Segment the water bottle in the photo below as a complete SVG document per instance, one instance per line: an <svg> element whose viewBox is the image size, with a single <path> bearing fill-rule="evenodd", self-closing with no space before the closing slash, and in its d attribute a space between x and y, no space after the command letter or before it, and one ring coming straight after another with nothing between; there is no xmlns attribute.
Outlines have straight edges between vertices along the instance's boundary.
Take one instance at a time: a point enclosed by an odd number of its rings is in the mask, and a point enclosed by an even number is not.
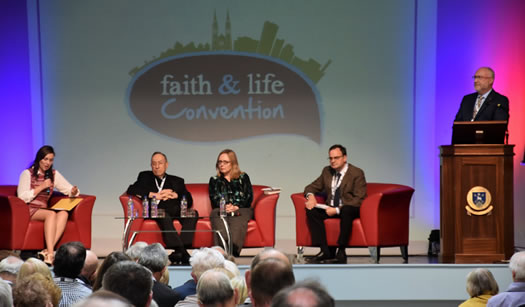
<svg viewBox="0 0 525 307"><path fill-rule="evenodd" d="M132 220L135 216L134 215L134 203L131 195L128 196L127 208L128 218L132 218Z"/></svg>
<svg viewBox="0 0 525 307"><path fill-rule="evenodd" d="M220 204L220 217L226 217L226 210L225 205L226 207L226 202L224 197L225 196L221 195Z"/></svg>
<svg viewBox="0 0 525 307"><path fill-rule="evenodd" d="M151 203L151 217L155 218L158 217L158 203L155 196L153 196Z"/></svg>
<svg viewBox="0 0 525 307"><path fill-rule="evenodd" d="M146 194L143 198L142 204L143 206L143 216L144 218L148 218L149 216L149 204L147 195Z"/></svg>
<svg viewBox="0 0 525 307"><path fill-rule="evenodd" d="M181 217L186 217L187 215L187 201L185 195L183 195L180 205L180 213Z"/></svg>

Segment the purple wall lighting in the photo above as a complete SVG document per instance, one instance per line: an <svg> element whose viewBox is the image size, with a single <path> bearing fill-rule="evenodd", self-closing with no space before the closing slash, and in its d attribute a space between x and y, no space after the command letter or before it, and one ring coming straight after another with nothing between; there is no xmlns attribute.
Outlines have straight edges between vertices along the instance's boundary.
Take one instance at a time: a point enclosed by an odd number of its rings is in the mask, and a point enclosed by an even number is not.
<svg viewBox="0 0 525 307"><path fill-rule="evenodd" d="M0 12L2 12L0 20L0 63L1 67L0 82L1 119L0 124L0 148L2 148L0 157L0 184L17 184L19 174L34 158L32 112L30 80L28 25L26 1L0 1Z"/></svg>

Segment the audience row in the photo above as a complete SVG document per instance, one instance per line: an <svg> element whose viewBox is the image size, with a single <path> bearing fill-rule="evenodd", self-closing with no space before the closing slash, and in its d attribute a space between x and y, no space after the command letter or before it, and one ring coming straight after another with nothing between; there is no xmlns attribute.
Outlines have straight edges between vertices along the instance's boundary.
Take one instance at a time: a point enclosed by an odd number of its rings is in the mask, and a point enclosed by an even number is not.
<svg viewBox="0 0 525 307"><path fill-rule="evenodd" d="M93 252L86 250L80 242L70 242L61 246L56 252L52 272L42 260L30 258L23 262L14 252L0 261L0 307L44 306L49 307L73 306L77 307L98 306L133 306L138 307L157 306L161 307L188 306L334 306L334 299L319 282L312 280L296 282L291 261L287 255L273 248L266 249L257 254L243 278L232 256L228 256L221 247L195 249L190 257L191 279L176 288L169 287L168 254L159 242L149 245L143 242L137 243L125 252L111 252L101 263ZM490 271L483 268L475 269L467 275L466 290L470 297L459 307L486 306L522 306L525 302L525 252L517 252L511 257L509 266L513 281L507 291L499 293L498 284Z"/></svg>
<svg viewBox="0 0 525 307"><path fill-rule="evenodd" d="M70 242L60 246L55 255L52 270L41 260L31 257L24 262L15 254L9 256L0 262L0 307L10 307L39 306L54 307L73 306L77 307L98 306L133 306L138 307L157 306L161 307L190 306L334 306L334 300L319 282L309 280L296 283L291 261L287 255L275 249L270 248L264 250L254 257L249 270L242 276L232 256L228 256L221 247L195 249L190 257L191 279L176 288L169 287L168 260L168 253L160 243L149 244L142 242L137 243L125 252L112 252L99 264L96 255L87 249L79 242Z"/></svg>

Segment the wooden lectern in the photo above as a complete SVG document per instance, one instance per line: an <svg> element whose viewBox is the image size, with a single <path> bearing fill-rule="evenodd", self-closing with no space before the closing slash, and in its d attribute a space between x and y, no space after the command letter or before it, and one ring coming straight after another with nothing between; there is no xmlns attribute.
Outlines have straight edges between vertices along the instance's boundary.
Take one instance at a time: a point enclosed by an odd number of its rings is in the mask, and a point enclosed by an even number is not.
<svg viewBox="0 0 525 307"><path fill-rule="evenodd" d="M441 251L440 258L443 263L489 263L498 262L510 258L514 251L513 202L513 145L495 144L454 144L440 147L441 167ZM477 121L471 124L476 125Z"/></svg>

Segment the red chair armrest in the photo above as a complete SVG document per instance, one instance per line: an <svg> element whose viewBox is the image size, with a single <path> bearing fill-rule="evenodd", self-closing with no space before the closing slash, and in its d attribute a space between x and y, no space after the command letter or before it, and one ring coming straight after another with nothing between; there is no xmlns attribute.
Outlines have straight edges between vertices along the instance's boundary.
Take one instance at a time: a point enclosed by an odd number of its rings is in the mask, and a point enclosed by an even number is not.
<svg viewBox="0 0 525 307"><path fill-rule="evenodd" d="M0 194L0 217L1 215L0 230L1 235L0 242L0 249L21 249L24 241L25 235L27 231L30 218L28 205L21 199L15 196Z"/></svg>
<svg viewBox="0 0 525 307"><path fill-rule="evenodd" d="M410 187L402 185L392 184L369 183L368 196L363 202L360 212L361 221L367 241L370 246L407 245L409 232L409 210L410 202L414 189Z"/></svg>
<svg viewBox="0 0 525 307"><path fill-rule="evenodd" d="M295 210L296 220L296 246L311 246L311 235L307 223L305 204L305 198L303 193L293 193L291 197Z"/></svg>
<svg viewBox="0 0 525 307"><path fill-rule="evenodd" d="M82 195L77 196L84 199L74 208L70 214L69 220L70 220L77 224L78 229L81 241L82 241L87 249L91 248L92 212L96 198L95 196L80 194Z"/></svg>
<svg viewBox="0 0 525 307"><path fill-rule="evenodd" d="M265 195L261 194L254 203L254 218L256 222L258 227L261 231L261 235L263 238L264 242L275 242L275 227L276 207L279 196L279 194Z"/></svg>

